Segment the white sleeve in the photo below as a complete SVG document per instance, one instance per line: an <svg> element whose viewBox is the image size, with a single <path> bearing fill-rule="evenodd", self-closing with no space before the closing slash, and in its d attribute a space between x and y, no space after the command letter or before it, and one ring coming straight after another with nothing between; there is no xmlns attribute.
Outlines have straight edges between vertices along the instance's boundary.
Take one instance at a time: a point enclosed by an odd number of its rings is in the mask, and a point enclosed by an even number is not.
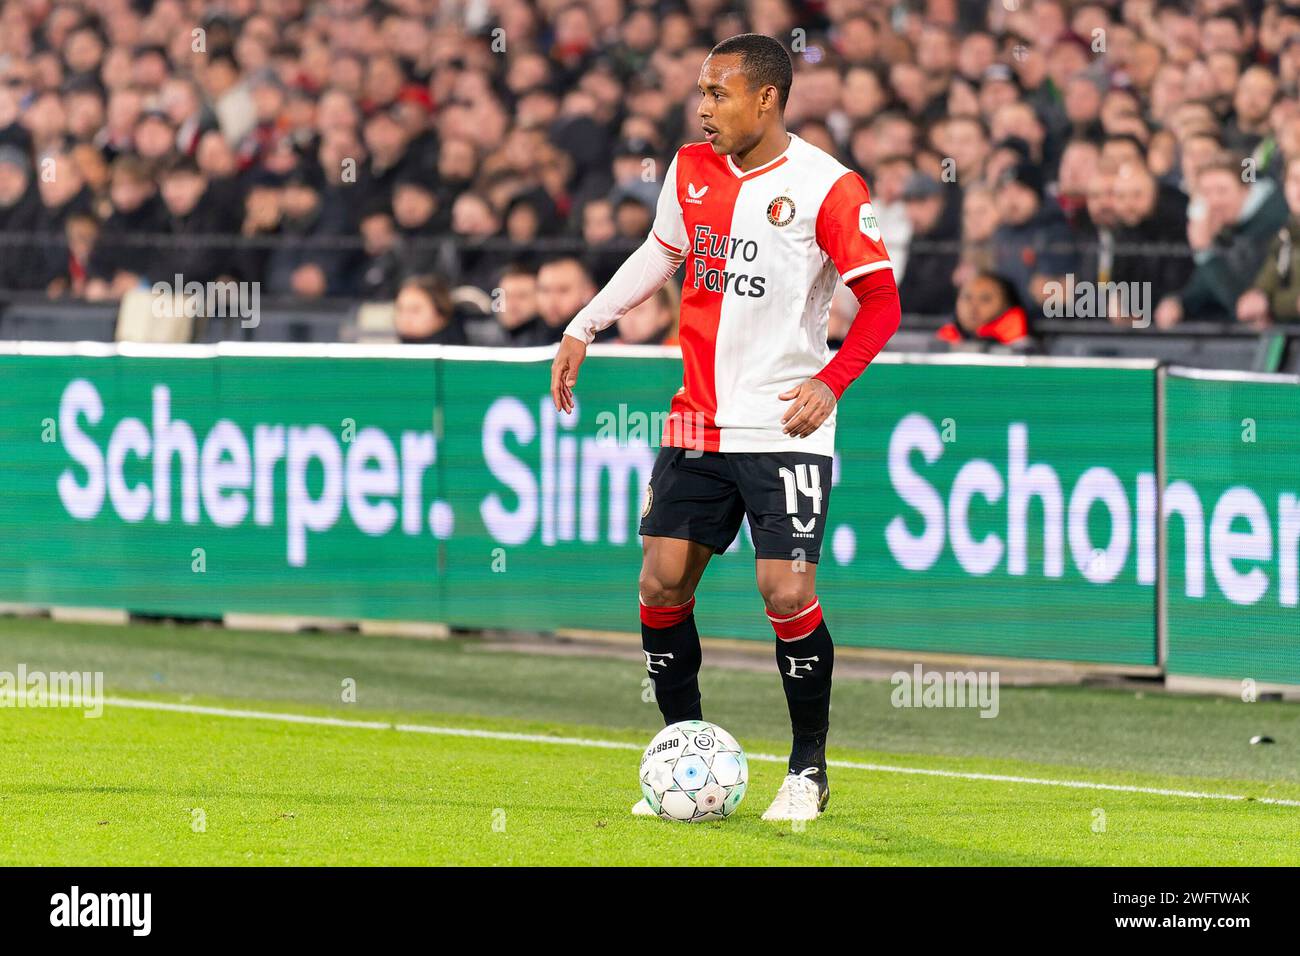
<svg viewBox="0 0 1300 956"><path fill-rule="evenodd" d="M656 293L677 270L685 256L672 253L653 235L628 257L605 286L575 317L565 329L565 334L590 344L597 332L613 324L623 315Z"/></svg>
<svg viewBox="0 0 1300 956"><path fill-rule="evenodd" d="M668 168L658 197L655 220L652 229L652 238L657 238L661 244L673 251L684 255L688 246L688 237L680 201L677 180L677 156L675 155Z"/></svg>

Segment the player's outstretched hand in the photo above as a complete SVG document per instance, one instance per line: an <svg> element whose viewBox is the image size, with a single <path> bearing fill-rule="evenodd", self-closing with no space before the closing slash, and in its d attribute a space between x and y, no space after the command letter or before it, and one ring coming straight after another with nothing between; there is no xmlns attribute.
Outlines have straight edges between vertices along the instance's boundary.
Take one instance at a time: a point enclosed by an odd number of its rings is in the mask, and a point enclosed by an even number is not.
<svg viewBox="0 0 1300 956"><path fill-rule="evenodd" d="M791 405L782 418L784 434L802 438L810 435L822 424L835 408L836 398L831 388L819 379L809 378L798 386L779 395L779 399L791 401Z"/></svg>
<svg viewBox="0 0 1300 956"><path fill-rule="evenodd" d="M586 355L586 344L573 336L564 334L552 366L551 375L551 393L556 410L571 414L574 408L573 387L577 383L578 370Z"/></svg>

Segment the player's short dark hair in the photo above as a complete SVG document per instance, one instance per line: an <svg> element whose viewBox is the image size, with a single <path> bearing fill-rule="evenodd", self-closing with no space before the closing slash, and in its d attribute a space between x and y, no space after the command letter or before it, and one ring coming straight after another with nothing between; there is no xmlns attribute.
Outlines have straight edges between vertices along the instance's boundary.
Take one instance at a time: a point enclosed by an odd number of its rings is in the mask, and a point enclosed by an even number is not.
<svg viewBox="0 0 1300 956"><path fill-rule="evenodd" d="M778 92L780 109L784 110L792 84L793 68L790 56L780 42L770 36L754 33L737 34L722 41L713 48L710 55L737 55L741 57L743 70L748 76L751 89L771 85L775 86Z"/></svg>

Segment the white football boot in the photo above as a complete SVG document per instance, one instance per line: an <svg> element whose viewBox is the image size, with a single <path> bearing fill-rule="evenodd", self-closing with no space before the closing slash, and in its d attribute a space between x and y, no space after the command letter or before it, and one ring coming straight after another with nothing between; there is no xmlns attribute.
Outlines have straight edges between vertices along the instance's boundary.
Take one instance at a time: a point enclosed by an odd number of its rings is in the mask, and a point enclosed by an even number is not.
<svg viewBox="0 0 1300 956"><path fill-rule="evenodd" d="M825 807L829 796L829 787L820 786L815 778L821 771L816 767L810 767L797 774L788 773L771 805L763 814L761 819L768 821L803 821L816 819Z"/></svg>
<svg viewBox="0 0 1300 956"><path fill-rule="evenodd" d="M649 816L653 817L658 816L650 806L646 800L643 798L632 807L631 812L635 816Z"/></svg>

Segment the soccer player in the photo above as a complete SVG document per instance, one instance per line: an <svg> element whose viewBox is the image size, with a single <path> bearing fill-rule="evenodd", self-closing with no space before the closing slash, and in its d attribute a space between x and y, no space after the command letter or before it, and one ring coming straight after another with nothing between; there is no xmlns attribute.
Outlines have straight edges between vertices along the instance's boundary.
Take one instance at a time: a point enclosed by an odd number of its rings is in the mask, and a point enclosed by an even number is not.
<svg viewBox="0 0 1300 956"><path fill-rule="evenodd" d="M683 384L673 398L642 514L643 562L639 582L643 650L665 723L702 718L698 681L701 647L693 615L696 587L712 554L725 552L747 515L757 559L757 581L776 640L776 654L794 736L786 776L764 820L814 820L827 804L826 744L834 650L815 587L817 561L828 512L837 401L897 329L901 313L891 267L865 182L833 157L784 129L783 111L792 83L792 60L777 40L760 34L742 34L718 43L700 70L698 115L705 141L682 146L668 168L651 234L566 329L552 367L551 391L557 410L572 414L579 367L595 334L657 291L685 263L679 337L684 366ZM827 343L828 311L838 275L857 296L860 307L842 346L832 359ZM654 814L643 799L632 813Z"/></svg>

